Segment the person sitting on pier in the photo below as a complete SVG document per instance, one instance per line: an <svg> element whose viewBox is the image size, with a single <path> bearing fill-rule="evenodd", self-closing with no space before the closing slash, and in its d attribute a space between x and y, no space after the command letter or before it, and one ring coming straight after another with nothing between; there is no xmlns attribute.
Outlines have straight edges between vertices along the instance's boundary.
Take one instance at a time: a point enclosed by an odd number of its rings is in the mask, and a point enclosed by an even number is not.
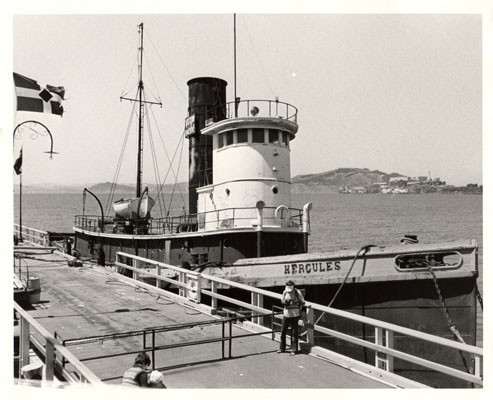
<svg viewBox="0 0 493 400"><path fill-rule="evenodd" d="M122 385L125 386L130 386L149 387L148 380L148 368L151 362L149 356L144 352L140 352L136 357L133 366L126 371L123 376Z"/></svg>
<svg viewBox="0 0 493 400"><path fill-rule="evenodd" d="M286 334L289 326L291 325L293 342L291 344L291 351L290 355L292 356L296 354L298 349L298 323L300 316L300 310L305 302L302 293L295 287L295 283L291 280L289 280L282 295L281 303L284 305L282 324L281 330L280 349L276 352L280 353L284 352L286 348Z"/></svg>

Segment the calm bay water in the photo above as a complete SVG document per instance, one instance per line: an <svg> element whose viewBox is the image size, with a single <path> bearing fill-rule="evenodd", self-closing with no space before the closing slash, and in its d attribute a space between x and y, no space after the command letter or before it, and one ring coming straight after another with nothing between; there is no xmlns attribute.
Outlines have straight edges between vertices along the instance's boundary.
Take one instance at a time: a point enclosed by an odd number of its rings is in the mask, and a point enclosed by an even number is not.
<svg viewBox="0 0 493 400"><path fill-rule="evenodd" d="M483 285L482 271L483 259L483 230L482 195L447 195L437 194L415 195L410 194L393 196L384 194L362 195L318 194L293 194L292 206L300 208L307 202L312 201L310 251L316 252L344 248L359 248L365 244L386 245L398 244L404 234L416 234L421 242L438 242L462 239L476 239L479 244L479 258L480 278L478 282L481 293ZM23 225L43 230L63 232L71 232L75 215L82 214L83 206L82 194L23 194ZM86 199L85 214L99 215L99 210L95 201L89 195ZM183 203L179 195L175 195L174 207L170 210L170 216L182 213ZM19 196L15 194L14 221L18 223ZM482 344L482 316L480 315L478 330L478 341ZM100 195L104 208L106 201L105 195ZM170 196L165 195L165 202L169 204ZM160 209L156 204L154 211Z"/></svg>

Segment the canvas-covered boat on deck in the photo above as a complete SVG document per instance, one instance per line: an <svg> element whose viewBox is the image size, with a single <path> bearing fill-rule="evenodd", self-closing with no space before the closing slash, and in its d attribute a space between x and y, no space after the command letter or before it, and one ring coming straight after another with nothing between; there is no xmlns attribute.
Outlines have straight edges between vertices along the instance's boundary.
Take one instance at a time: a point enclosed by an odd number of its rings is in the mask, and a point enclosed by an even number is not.
<svg viewBox="0 0 493 400"><path fill-rule="evenodd" d="M147 195L145 195L139 198L123 198L114 202L112 206L114 211L116 220L143 219L150 219L150 213L155 203L153 199Z"/></svg>

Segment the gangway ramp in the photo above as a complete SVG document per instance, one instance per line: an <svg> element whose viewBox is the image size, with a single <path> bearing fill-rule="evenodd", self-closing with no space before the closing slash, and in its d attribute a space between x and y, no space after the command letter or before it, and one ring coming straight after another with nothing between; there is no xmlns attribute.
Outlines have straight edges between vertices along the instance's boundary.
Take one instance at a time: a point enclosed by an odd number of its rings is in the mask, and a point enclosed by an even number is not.
<svg viewBox="0 0 493 400"><path fill-rule="evenodd" d="M69 343L69 339L75 339L109 335L152 327L182 324L198 325L189 329L175 330L160 335L160 344L181 343L220 338L222 326L218 325L199 325L214 318L200 311L200 307L193 308L156 292L140 287L129 279L103 268L85 263L82 268L68 267L65 259L55 253L23 259L29 266L30 273L40 277L42 286L41 302L33 306L29 313L38 322L60 340L67 340L67 348L104 382L111 384L119 384L125 369L132 365L135 353L110 358L111 354L140 351L143 346L142 336L136 336L86 343ZM233 339L231 358L222 358L221 342L184 346L156 351L155 366L164 372L165 380L169 388L384 388L390 385L310 355L302 353L292 357L287 353L277 355L278 342L271 340L270 335L262 336L258 335ZM232 325L233 336L250 333L240 326ZM226 342L226 354L230 350Z"/></svg>

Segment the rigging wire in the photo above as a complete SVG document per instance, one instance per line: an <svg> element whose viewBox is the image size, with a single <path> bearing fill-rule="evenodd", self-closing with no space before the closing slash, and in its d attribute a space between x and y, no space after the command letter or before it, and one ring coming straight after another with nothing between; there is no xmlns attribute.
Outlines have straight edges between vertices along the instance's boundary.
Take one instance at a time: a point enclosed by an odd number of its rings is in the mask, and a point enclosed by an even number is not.
<svg viewBox="0 0 493 400"><path fill-rule="evenodd" d="M144 56L148 70L150 73L152 80L152 81L154 84L155 89L158 90L157 87L157 86L152 70L149 62L147 56L147 55L144 51ZM146 90L150 92L150 93L157 102L162 103L161 99L159 95L159 93L157 96L152 93L149 89L150 88L146 87Z"/></svg>
<svg viewBox="0 0 493 400"><path fill-rule="evenodd" d="M147 30L145 33L158 57L175 86L180 94L184 100L187 100L186 96L184 95L179 86L173 77L168 68L164 62L164 61L157 50L151 38L147 33Z"/></svg>
<svg viewBox="0 0 493 400"><path fill-rule="evenodd" d="M173 166L173 162L175 158L178 147L180 144L180 142L177 146L173 155L172 159L170 159L169 155L166 148L163 138L159 129L155 115L151 109L151 113L154 119L155 124L156 124L160 139L164 149L169 165L168 170L159 190L160 193L164 187L164 183L168 176L170 171L172 172L175 179L175 186L178 179L178 174L181 162L181 156L180 159L180 164L178 165L178 169L176 175ZM178 189L182 199L183 203L186 204L182 193L178 185ZM184 132L180 140L183 142ZM167 209L169 210L171 206L171 202ZM172 197L174 192L175 187L174 186Z"/></svg>
<svg viewBox="0 0 493 400"><path fill-rule="evenodd" d="M176 179L175 180L168 208L170 210L173 199L176 187L178 185L178 190L182 199L183 205L184 214L187 214L185 207L186 204L182 193ZM184 140L185 136L185 132L184 131L180 139L181 143L180 150L180 154L178 162L178 167L177 176L178 174L181 163L183 152ZM175 156L174 154L173 158L173 160ZM175 153L176 155L176 151L175 149Z"/></svg>
<svg viewBox="0 0 493 400"><path fill-rule="evenodd" d="M154 173L156 188L158 188L161 182L161 178L160 176L159 169L153 135L152 131L149 117L149 113L146 113L146 117L147 125L148 129L147 130L149 138L149 144L151 149L153 169L154 169ZM158 192L158 203L160 211L161 216L163 216L163 205L164 207L164 212L166 212L164 197L161 202L161 198Z"/></svg>
<svg viewBox="0 0 493 400"><path fill-rule="evenodd" d="M115 192L118 179L122 164L123 158L125 151L130 132L130 129L133 121L133 117L135 113L136 104L134 101L133 105L132 110L127 127L124 139L115 172L110 190L110 193L107 200L105 214L109 214L110 208Z"/></svg>
<svg viewBox="0 0 493 400"><path fill-rule="evenodd" d="M138 55L137 55L132 66L126 82L124 86L123 87L121 97L123 97L127 95L134 87L130 89L126 92L124 94L125 87L127 86L131 76L134 71L134 69L138 59Z"/></svg>
<svg viewBox="0 0 493 400"><path fill-rule="evenodd" d="M268 78L268 76L264 67L256 50L254 46L253 41L249 32L247 24L245 19L243 15L242 17L243 23L245 27L246 32L252 48L261 68L268 85L273 97L275 97L276 96Z"/></svg>

